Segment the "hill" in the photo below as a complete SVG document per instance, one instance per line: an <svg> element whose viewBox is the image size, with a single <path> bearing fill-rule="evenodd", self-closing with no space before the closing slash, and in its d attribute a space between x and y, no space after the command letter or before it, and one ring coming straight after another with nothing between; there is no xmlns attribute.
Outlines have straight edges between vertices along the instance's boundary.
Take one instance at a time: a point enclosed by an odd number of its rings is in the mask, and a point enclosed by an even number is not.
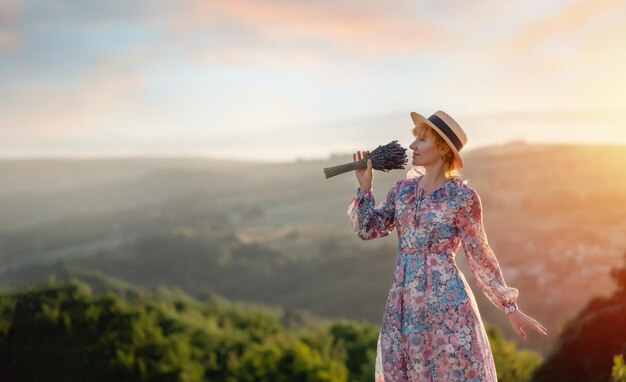
<svg viewBox="0 0 626 382"><path fill-rule="evenodd" d="M53 274L62 275L86 270L112 276L140 286L177 286L196 297L213 292L238 300L253 301L307 309L318 314L379 322L391 279L397 239L392 235L374 242L361 242L351 230L345 211L357 187L354 177L348 174L325 180L322 168L352 160L349 155L337 155L326 160L271 164L207 160L201 158L66 160L0 160L0 180L5 186L0 192L0 286L19 289ZM535 145L517 143L466 152L463 174L480 193L485 207L485 226L508 283L520 289L520 307L555 332L593 296L610 294L616 287L608 275L626 244L626 178L620 176L626 150L623 146ZM505 317L474 287L483 318L501 328L507 336L516 338ZM374 193L378 202L403 172L375 173ZM532 347L546 354L551 345L551 336L534 340ZM462 251L457 258L460 267L469 275Z"/></svg>

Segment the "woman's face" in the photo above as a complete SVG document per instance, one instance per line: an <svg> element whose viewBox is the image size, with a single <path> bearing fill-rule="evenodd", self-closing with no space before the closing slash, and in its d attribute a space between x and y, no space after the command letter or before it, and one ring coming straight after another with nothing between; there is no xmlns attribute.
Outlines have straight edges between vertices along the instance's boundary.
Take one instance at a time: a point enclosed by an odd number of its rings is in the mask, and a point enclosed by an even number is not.
<svg viewBox="0 0 626 382"><path fill-rule="evenodd" d="M419 166L425 166L439 162L441 162L441 156L444 154L437 147L435 141L428 132L422 139L418 135L409 147L413 152L412 161L412 165Z"/></svg>

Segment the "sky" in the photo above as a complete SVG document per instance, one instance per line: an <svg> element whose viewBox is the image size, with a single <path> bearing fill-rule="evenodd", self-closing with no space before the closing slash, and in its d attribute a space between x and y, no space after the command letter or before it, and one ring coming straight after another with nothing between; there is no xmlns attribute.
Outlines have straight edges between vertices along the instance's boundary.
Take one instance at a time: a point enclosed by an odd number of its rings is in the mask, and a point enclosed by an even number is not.
<svg viewBox="0 0 626 382"><path fill-rule="evenodd" d="M215 158L269 161L316 159L370 149L395 140L408 147L412 140L410 112L415 111L427 117L440 109L454 117L469 137L464 151L513 141L626 145L626 0L563 1L498 1L318 0L213 0L137 0L133 1L1 0L0 11L0 158L46 157L197 156Z"/></svg>

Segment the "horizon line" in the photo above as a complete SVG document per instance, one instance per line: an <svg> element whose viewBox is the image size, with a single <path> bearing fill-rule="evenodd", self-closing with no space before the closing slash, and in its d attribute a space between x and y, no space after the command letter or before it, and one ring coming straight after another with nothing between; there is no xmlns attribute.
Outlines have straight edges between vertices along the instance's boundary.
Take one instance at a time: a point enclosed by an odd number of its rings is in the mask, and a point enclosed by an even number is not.
<svg viewBox="0 0 626 382"><path fill-rule="evenodd" d="M258 159L253 161L248 159L242 159L225 156L219 157L211 154L193 153L189 154L179 153L145 153L135 152L115 154L78 154L74 155L62 154L41 154L14 156L9 155L4 156L0 153L0 161L41 161L45 160L52 161L100 160L127 160L168 159L207 160L237 162L272 163L287 163L307 161L327 160L334 157L350 155L349 150L345 154L335 152L317 157L302 156L290 159L276 160L268 160ZM590 142L586 143L570 142L554 142L550 141L542 142L531 142L521 139L517 139L506 142L497 144L488 144L470 149L464 153L466 154L487 149L494 148L521 146L558 146L562 147L581 146L585 146L589 147L593 146L626 147L626 143L620 142Z"/></svg>

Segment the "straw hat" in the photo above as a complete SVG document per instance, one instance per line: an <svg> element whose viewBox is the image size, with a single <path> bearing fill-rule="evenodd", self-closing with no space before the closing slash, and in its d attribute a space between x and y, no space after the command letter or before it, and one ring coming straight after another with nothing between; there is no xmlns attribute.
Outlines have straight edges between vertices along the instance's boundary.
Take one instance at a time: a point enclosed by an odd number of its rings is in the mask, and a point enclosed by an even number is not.
<svg viewBox="0 0 626 382"><path fill-rule="evenodd" d="M439 110L427 118L415 112L411 112L411 117L416 127L424 123L426 124L439 134L447 143L450 147L454 154L453 168L463 168L463 161L459 153L460 150L464 147L467 142L467 137L464 131L461 127L451 116L440 110Z"/></svg>

